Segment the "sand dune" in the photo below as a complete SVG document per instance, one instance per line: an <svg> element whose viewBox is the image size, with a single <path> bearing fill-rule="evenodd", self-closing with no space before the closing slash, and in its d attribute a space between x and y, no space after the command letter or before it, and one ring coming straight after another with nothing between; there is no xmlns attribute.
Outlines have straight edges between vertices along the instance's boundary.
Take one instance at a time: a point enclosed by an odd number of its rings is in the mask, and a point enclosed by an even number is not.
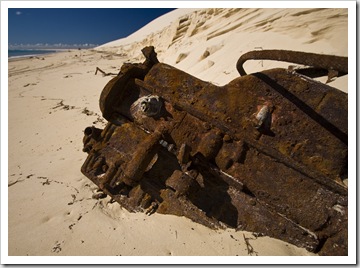
<svg viewBox="0 0 360 268"><path fill-rule="evenodd" d="M161 29L157 24L153 31L146 29L141 29L133 36L143 36L148 33L145 39L138 40L131 35L128 41L123 39L99 46L98 50L116 53L124 53L130 58L140 61L142 56L140 50L145 46L151 45L155 46L160 61L167 63L207 81L222 85L237 77L238 73L234 67L240 55L251 50L272 49L284 49L342 56L348 56L347 43L342 41L348 39L347 32L347 9L341 9L205 9L182 15L175 12L164 15L162 20L169 24ZM246 69L250 72L277 67L288 67L289 63L266 61L253 61L245 64ZM347 78L339 78L334 85L347 92ZM173 21L167 17L179 17ZM321 81L326 82L325 77Z"/></svg>
<svg viewBox="0 0 360 268"><path fill-rule="evenodd" d="M9 60L9 142L8 193L9 197L8 256L183 256L286 255L309 256L313 254L284 242L266 237L255 237L253 233L236 231L232 229L213 231L184 218L169 215L130 213L123 209L116 203L111 203L109 197L98 200L91 198L97 188L79 170L87 155L82 152L83 129L91 124L102 129L107 122L102 118L98 105L100 92L112 76L95 75L96 66L107 72L117 73L124 62L142 62L141 49L149 45L155 46L160 61L170 64L202 79L220 85L225 84L239 76L234 65L241 54L253 49L287 49L347 56L347 9L191 9L174 11L161 17L127 38L108 43L92 50L75 50L25 59ZM245 69L249 72L276 67L288 67L288 63L260 61L246 63ZM335 80L329 84L347 92L347 75ZM246 240L253 246L253 252L249 251Z"/></svg>

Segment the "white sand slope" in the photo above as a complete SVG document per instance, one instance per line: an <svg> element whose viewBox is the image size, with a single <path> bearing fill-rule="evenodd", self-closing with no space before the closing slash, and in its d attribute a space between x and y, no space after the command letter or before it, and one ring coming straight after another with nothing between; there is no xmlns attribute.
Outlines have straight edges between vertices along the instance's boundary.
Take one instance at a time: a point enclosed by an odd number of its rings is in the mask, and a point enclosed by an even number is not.
<svg viewBox="0 0 360 268"><path fill-rule="evenodd" d="M218 255L223 256L250 255L313 255L304 249L267 237L255 237L249 232L238 232L232 229L214 231L181 217L155 214L148 216L141 213L129 213L116 203L109 203L110 197L99 201L91 198L97 187L79 171L86 157L82 150L83 129L91 124L102 129L106 122L102 119L98 104L100 92L111 77L94 74L97 66L107 72L117 73L124 62L136 62L143 61L140 50L145 46L154 45L160 61L170 64L202 79L218 84L225 84L239 76L234 65L241 54L254 49L287 49L347 56L347 9L208 9L203 10L176 10L156 20L128 38L112 42L99 47L95 50L76 50L28 59L9 60L9 138L8 197L9 203L8 222L8 255L13 256L151 256L181 255L186 256ZM290 65L278 62L255 61L244 64L248 72L274 67ZM330 84L347 92L347 76L336 79ZM249 252L244 239L249 238L254 251Z"/></svg>
<svg viewBox="0 0 360 268"><path fill-rule="evenodd" d="M199 10L183 15L177 9L157 19L164 22L163 29L158 22L151 29L152 23L146 26L127 38L105 44L97 49L127 55L130 59L141 60L141 48L150 45L155 46L160 61L173 65L201 79L222 85L227 83L238 76L235 66L240 55L252 50L271 49L282 49L344 56L348 55L347 33L347 9L211 9ZM276 67L288 67L289 63L269 61L255 61L245 63L245 68L248 73ZM347 78L340 78L333 86L343 85L342 90L347 91ZM171 20L174 17L178 19ZM140 38L146 35L146 38Z"/></svg>

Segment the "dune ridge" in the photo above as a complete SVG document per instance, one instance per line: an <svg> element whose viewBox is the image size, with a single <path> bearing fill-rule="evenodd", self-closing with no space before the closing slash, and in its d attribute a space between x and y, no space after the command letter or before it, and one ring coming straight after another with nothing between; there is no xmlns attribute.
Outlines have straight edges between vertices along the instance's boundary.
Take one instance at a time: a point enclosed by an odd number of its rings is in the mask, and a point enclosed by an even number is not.
<svg viewBox="0 0 360 268"><path fill-rule="evenodd" d="M331 54L339 56L348 56L347 43L342 41L347 39L347 9L330 9L324 8L310 9L237 9L212 9L198 10L185 14L177 14L176 10L168 14L163 15L163 21L169 23L161 28L158 24L151 33L147 28L141 29L133 35L146 37L135 40L132 36L128 37L131 43L124 39L105 44L97 48L98 51L105 51L117 54L125 54L130 58L136 61L140 61L142 57L140 50L146 46L153 45L161 62L167 63L207 81L222 85L237 77L238 73L234 67L240 55L251 50L264 49L277 49L294 50L324 54ZM251 72L277 67L288 67L289 63L265 61L246 63L247 69ZM166 18L171 16L177 18L172 21ZM207 56L203 57L206 52ZM344 91L348 90L344 87Z"/></svg>

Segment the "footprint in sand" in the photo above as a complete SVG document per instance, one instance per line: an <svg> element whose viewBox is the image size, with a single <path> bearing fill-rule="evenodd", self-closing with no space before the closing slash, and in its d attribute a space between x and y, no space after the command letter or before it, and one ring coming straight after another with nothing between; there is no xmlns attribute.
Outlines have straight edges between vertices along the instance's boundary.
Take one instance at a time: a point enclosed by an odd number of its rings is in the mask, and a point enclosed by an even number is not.
<svg viewBox="0 0 360 268"><path fill-rule="evenodd" d="M180 63L182 61L187 57L189 53L180 53L177 58L176 60L176 64Z"/></svg>

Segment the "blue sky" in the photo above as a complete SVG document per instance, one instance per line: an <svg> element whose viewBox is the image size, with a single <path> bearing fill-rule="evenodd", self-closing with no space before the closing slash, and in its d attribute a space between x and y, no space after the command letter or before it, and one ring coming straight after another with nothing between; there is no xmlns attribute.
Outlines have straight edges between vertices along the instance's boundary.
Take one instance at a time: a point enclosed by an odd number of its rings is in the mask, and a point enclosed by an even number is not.
<svg viewBox="0 0 360 268"><path fill-rule="evenodd" d="M156 8L65 8L8 8L8 40L9 46L15 44L36 44L41 43L56 44L60 43L67 44L102 44L125 37L139 29L158 17L173 10L174 9Z"/></svg>

